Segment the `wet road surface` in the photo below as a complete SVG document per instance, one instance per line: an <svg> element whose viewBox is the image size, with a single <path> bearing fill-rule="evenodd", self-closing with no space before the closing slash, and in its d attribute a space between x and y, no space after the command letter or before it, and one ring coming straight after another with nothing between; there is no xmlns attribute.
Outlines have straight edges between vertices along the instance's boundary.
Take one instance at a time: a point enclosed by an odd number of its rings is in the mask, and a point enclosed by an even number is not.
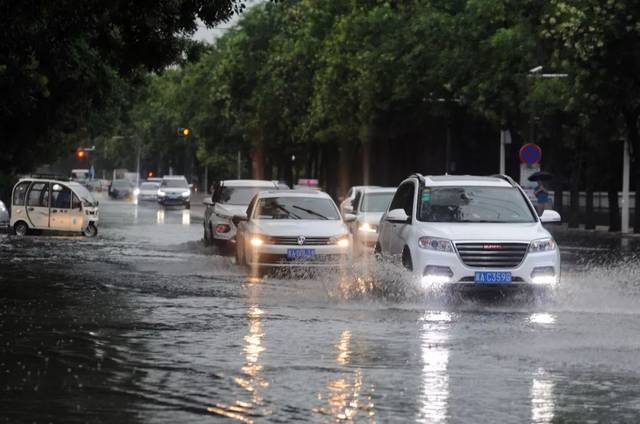
<svg viewBox="0 0 640 424"><path fill-rule="evenodd" d="M634 239L621 249L619 238L597 238L567 231L556 234L563 252L563 282L551 302L540 304L464 302L450 307L414 295L409 284L397 286L406 295L388 297L368 292L366 282L330 272L313 278L249 278L228 259L201 245L202 210L195 205L192 211L158 209L154 206L101 201L100 235L94 239L54 236L18 238L0 235L0 422L14 423L81 422L158 423L193 422L394 422L459 423L636 422L640 421L640 268ZM396 269L381 269L375 272L398 277Z"/></svg>

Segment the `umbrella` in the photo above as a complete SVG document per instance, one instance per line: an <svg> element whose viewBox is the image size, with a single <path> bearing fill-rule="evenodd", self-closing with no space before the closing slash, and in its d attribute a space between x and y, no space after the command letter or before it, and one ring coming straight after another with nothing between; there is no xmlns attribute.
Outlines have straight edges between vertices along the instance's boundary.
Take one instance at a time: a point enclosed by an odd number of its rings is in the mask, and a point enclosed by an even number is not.
<svg viewBox="0 0 640 424"><path fill-rule="evenodd" d="M551 173L544 171L539 171L534 173L530 176L528 178L529 181L548 181L554 178L554 177Z"/></svg>

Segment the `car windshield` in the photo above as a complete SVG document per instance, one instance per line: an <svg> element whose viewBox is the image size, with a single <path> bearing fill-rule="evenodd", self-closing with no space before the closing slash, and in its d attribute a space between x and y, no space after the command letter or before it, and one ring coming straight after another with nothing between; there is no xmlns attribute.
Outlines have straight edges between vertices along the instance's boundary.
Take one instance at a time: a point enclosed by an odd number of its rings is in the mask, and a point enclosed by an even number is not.
<svg viewBox="0 0 640 424"><path fill-rule="evenodd" d="M221 187L215 194L213 201L217 203L237 205L248 205L256 194L261 191L269 189L266 187Z"/></svg>
<svg viewBox="0 0 640 424"><path fill-rule="evenodd" d="M259 199L254 215L255 219L281 219L304 220L336 220L341 219L334 204L330 199L326 199L313 197L297 197L275 197Z"/></svg>
<svg viewBox="0 0 640 424"><path fill-rule="evenodd" d="M387 209L394 195L394 192L387 193L373 193L365 194L361 203L360 212L385 212Z"/></svg>
<svg viewBox="0 0 640 424"><path fill-rule="evenodd" d="M465 187L425 187L422 191L418 202L419 206L418 219L424 222L465 222L488 223L517 223L536 222L535 217L518 189L514 187L479 187L467 186Z"/></svg>
<svg viewBox="0 0 640 424"><path fill-rule="evenodd" d="M170 188L187 188L188 186L186 180L182 179L166 179L168 180L163 180L161 184L161 187Z"/></svg>
<svg viewBox="0 0 640 424"><path fill-rule="evenodd" d="M88 191L86 187L78 183L70 182L68 187L72 188L75 193L79 196L82 201L84 206L96 206L97 202L93 195Z"/></svg>
<svg viewBox="0 0 640 424"><path fill-rule="evenodd" d="M140 187L141 190L152 190L157 189L160 185L159 183L155 183L145 182L146 183L142 183Z"/></svg>
<svg viewBox="0 0 640 424"><path fill-rule="evenodd" d="M119 188L131 188L132 185L131 184L128 180L116 180L112 182L112 187Z"/></svg>

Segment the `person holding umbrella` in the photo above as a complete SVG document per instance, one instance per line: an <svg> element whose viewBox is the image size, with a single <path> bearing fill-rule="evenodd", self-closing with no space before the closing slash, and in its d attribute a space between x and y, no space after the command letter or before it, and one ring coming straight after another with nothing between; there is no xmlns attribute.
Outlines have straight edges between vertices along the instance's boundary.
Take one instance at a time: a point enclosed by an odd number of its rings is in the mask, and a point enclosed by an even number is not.
<svg viewBox="0 0 640 424"><path fill-rule="evenodd" d="M541 215L545 209L547 209L549 201L549 193L546 188L543 181L552 179L554 177L549 173L544 171L540 171L531 175L528 179L531 181L537 181L537 186L534 192L537 201L536 206L539 215Z"/></svg>

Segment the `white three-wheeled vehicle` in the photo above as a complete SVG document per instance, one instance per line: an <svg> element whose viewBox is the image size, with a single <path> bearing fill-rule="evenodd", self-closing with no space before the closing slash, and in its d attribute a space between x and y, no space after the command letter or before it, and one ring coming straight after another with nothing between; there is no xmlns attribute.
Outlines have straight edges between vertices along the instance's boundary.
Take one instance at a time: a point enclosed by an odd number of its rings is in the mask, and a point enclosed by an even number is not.
<svg viewBox="0 0 640 424"><path fill-rule="evenodd" d="M11 200L11 217L10 224L16 235L23 236L27 234L32 230L48 230L70 232L80 232L86 236L91 237L98 235L97 225L99 218L98 203L87 189L77 182L41 177L33 177L29 178L22 178L14 187Z"/></svg>

